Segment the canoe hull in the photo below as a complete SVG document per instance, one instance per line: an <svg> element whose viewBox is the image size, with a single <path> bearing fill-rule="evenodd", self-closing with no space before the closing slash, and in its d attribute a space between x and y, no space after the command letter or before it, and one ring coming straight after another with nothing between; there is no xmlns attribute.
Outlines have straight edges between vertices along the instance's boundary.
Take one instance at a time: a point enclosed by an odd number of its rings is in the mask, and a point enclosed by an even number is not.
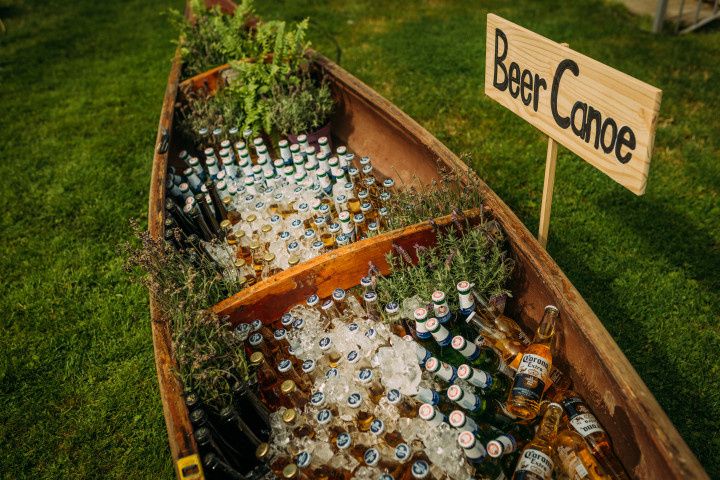
<svg viewBox="0 0 720 480"><path fill-rule="evenodd" d="M559 332L562 350L557 357L557 363L573 380L576 388L611 435L617 454L633 477L651 480L660 478L705 479L707 475L625 356L582 297L553 260L505 203L485 183L479 183L487 208L504 229L516 267L510 287L514 295L507 305L509 314L530 330L536 327L545 305L556 304L562 313ZM464 163L426 130L387 100L334 63L321 56L315 56L315 64L328 76L339 106L332 120L334 137L352 151L371 156L375 169L395 178L402 185L423 185L439 177L440 168L475 176ZM197 452L187 411L184 406L181 386L174 375L170 330L155 300L154 293L150 292L152 328L158 379L173 460L177 462ZM176 153L181 147L173 130L173 109L178 96L180 60L176 54L171 70L162 110L156 146L168 140L170 147L167 152L156 151L154 155L149 206L149 229L153 238L162 238L164 217L165 177L168 163L177 161ZM225 313L234 314L243 297L243 292L218 306ZM343 253L335 250L325 258L309 262L321 263Z"/></svg>

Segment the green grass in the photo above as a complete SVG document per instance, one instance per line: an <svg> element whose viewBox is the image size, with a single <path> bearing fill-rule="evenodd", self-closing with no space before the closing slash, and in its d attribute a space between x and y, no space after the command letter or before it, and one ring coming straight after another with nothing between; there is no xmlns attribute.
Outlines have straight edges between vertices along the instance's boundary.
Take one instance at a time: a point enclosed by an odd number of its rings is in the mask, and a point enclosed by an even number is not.
<svg viewBox="0 0 720 480"><path fill-rule="evenodd" d="M5 200L0 229L0 300L2 307L0 346L0 474L5 478L171 478L172 470L153 364L146 294L122 272L118 245L130 236L126 218L145 216L152 149L174 36L160 12L181 2L32 2L28 0L0 0L0 15L9 32L0 35L0 192ZM339 46L342 65L406 111L457 153L470 152L476 170L532 230L536 230L544 167L545 141L541 134L483 95L485 16L490 10L664 90L648 193L638 198L572 154L562 151L558 164L549 251L597 313L712 477L720 477L720 439L716 423L720 415L720 172L720 123L714 110L720 108L720 35L717 28L684 37L654 36L648 33L649 20L633 17L621 7L597 1L555 2L401 2L339 1L306 3L295 1L265 2L259 13L291 19L312 16L314 45L333 59Z"/></svg>

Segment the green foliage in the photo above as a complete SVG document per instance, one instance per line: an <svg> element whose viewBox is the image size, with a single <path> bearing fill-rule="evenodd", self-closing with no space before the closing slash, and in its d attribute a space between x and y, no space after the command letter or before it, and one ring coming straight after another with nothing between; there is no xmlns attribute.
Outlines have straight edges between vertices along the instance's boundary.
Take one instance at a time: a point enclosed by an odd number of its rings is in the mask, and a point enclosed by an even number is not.
<svg viewBox="0 0 720 480"><path fill-rule="evenodd" d="M231 81L221 94L221 98L242 104L244 113L241 130L250 129L256 132L272 132L271 106L273 101L271 94L275 87L290 88L301 83L301 73L307 69L307 61L304 55L308 45L305 39L308 23L306 18L287 31L285 22L277 21L264 22L258 25L256 39L259 48L257 58L272 61L243 62L239 61L231 62L233 72Z"/></svg>
<svg viewBox="0 0 720 480"><path fill-rule="evenodd" d="M394 229L443 216L454 210L460 212L475 208L481 208L483 200L481 182L475 177L468 174L463 173L449 172L438 164L440 180L433 180L430 185L425 185L421 188L412 187L403 189L394 194L387 206L389 210L389 228ZM470 158L464 157L467 164ZM420 184L417 180L414 184Z"/></svg>
<svg viewBox="0 0 720 480"><path fill-rule="evenodd" d="M425 301L430 302L432 292L438 289L445 292L451 309L457 309L456 283L464 279L475 285L475 290L483 296L490 298L510 293L505 286L512 272L512 262L507 258L503 248L504 241L500 230L494 221L485 221L471 228L468 223L459 219L445 233L439 233L437 245L431 248L416 246L415 251L418 263L413 263L409 254L397 245L386 256L391 269L390 276L377 276L377 292L382 303L393 301L401 302L406 298L418 295Z"/></svg>
<svg viewBox="0 0 720 480"><path fill-rule="evenodd" d="M272 121L276 131L281 135L286 136L291 134L296 135L317 130L322 127L328 122L334 108L334 100L327 82L323 81L318 84L309 76L305 76L299 85L294 85L285 86L277 84L273 89L271 108Z"/></svg>
<svg viewBox="0 0 720 480"><path fill-rule="evenodd" d="M257 45L253 38L253 30L248 24L253 15L254 7L252 0L245 0L239 4L234 15L224 15L218 6L211 9L206 9L199 0L192 0L191 7L195 18L192 23L187 21L182 13L176 10L169 11L172 25L181 32L179 45L183 64L183 78L191 77L232 60L246 58L255 58L257 54Z"/></svg>
<svg viewBox="0 0 720 480"><path fill-rule="evenodd" d="M126 267L142 285L154 292L160 310L169 317L163 319L170 322L173 339L173 351L178 364L178 373L183 385L197 393L206 405L219 411L232 401L231 386L238 380L246 380L248 372L243 345L233 333L231 329L208 310L211 306L239 290L237 283L217 273L214 262L208 259L201 252L189 251L178 251L164 241L152 239L147 232L141 230L135 222L131 222L138 243L127 243L122 251L128 260Z"/></svg>

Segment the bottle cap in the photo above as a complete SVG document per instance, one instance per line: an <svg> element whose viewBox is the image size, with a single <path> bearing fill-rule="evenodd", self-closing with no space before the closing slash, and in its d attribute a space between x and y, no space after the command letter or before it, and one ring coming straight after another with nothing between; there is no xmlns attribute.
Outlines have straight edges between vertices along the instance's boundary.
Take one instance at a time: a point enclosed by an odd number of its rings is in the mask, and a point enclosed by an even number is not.
<svg viewBox="0 0 720 480"><path fill-rule="evenodd" d="M330 309L334 304L334 301L330 298L331 299L326 299L321 305L321 309L326 311Z"/></svg>
<svg viewBox="0 0 720 480"><path fill-rule="evenodd" d="M337 369L335 368L329 368L325 375L326 377L326 379L336 378L337 377L339 373Z"/></svg>
<svg viewBox="0 0 720 480"><path fill-rule="evenodd" d="M428 312L427 311L424 307L420 307L415 309L414 313L414 317L416 321L425 321L427 317Z"/></svg>
<svg viewBox="0 0 720 480"><path fill-rule="evenodd" d="M489 456L493 458L497 458L501 457L504 453L509 453L510 451L514 451L517 447L516 441L512 435L507 434L503 434L500 438L504 438L508 443L507 448L499 439L494 439L488 442L486 446L486 450ZM508 451L506 452L506 447Z"/></svg>
<svg viewBox="0 0 720 480"><path fill-rule="evenodd" d="M323 409L318 412L316 416L316 419L319 425L324 425L330 422L332 418L332 412L328 409Z"/></svg>
<svg viewBox="0 0 720 480"><path fill-rule="evenodd" d="M426 324L426 328L429 332L433 333L439 330L440 325L438 319L433 317L427 320L425 326Z"/></svg>
<svg viewBox="0 0 720 480"><path fill-rule="evenodd" d="M383 181L383 187L388 188L392 188L395 184L394 180L390 178L388 178Z"/></svg>
<svg viewBox="0 0 720 480"><path fill-rule="evenodd" d="M302 362L302 371L305 373L310 373L314 371L316 367L316 361L312 359L308 359Z"/></svg>
<svg viewBox="0 0 720 480"><path fill-rule="evenodd" d="M326 337L321 338L318 344L321 350L325 351L329 349L332 345L332 341L330 337L326 336Z"/></svg>
<svg viewBox="0 0 720 480"><path fill-rule="evenodd" d="M453 349L458 350L463 350L465 347L467 343L466 339L460 335L456 335L452 340L451 343Z"/></svg>
<svg viewBox="0 0 720 480"><path fill-rule="evenodd" d="M297 330L299 330L303 328L305 323L303 318L296 318L293 323L293 328Z"/></svg>
<svg viewBox="0 0 720 480"><path fill-rule="evenodd" d="M251 324L252 329L254 332L259 330L262 326L262 322L260 319L256 319L252 321Z"/></svg>
<svg viewBox="0 0 720 480"><path fill-rule="evenodd" d="M314 392L310 399L310 402L312 406L317 407L322 406L325 402L325 395L321 392Z"/></svg>
<svg viewBox="0 0 720 480"><path fill-rule="evenodd" d="M402 395L399 390L395 389L390 389L387 394L386 396L389 403L394 405L399 403L402 397Z"/></svg>
<svg viewBox="0 0 720 480"><path fill-rule="evenodd" d="M373 328L369 328L365 333L365 336L369 339L374 339L377 335L377 331Z"/></svg>
<svg viewBox="0 0 720 480"><path fill-rule="evenodd" d="M336 443L337 448L343 450L347 448L351 445L352 441L350 434L346 432L342 432L337 436Z"/></svg>
<svg viewBox="0 0 720 480"><path fill-rule="evenodd" d="M354 334L355 333L359 330L359 326L357 323L353 322L347 325L347 329L350 333Z"/></svg>
<svg viewBox="0 0 720 480"><path fill-rule="evenodd" d="M300 257L296 254L291 254L288 258L288 262L289 266L293 266L297 265L300 261Z"/></svg>
<svg viewBox="0 0 720 480"><path fill-rule="evenodd" d="M284 394L288 394L292 393L296 390L296 386L294 381L292 380L285 380L281 385L281 392Z"/></svg>
<svg viewBox="0 0 720 480"><path fill-rule="evenodd" d="M442 303L444 302L446 297L444 292L437 290L432 293L431 299L432 298L433 303L438 304Z"/></svg>
<svg viewBox="0 0 720 480"><path fill-rule="evenodd" d="M347 354L346 358L349 363L357 363L360 357L359 353L355 350L352 350Z"/></svg>
<svg viewBox="0 0 720 480"><path fill-rule="evenodd" d="M466 364L462 364L458 367L457 372L458 378L465 380L471 377L473 372L470 366ZM453 341L453 347L456 348L455 345L454 338Z"/></svg>
<svg viewBox="0 0 720 480"><path fill-rule="evenodd" d="M410 456L411 449L407 443L401 443L396 446L394 454L395 460L402 462L406 461Z"/></svg>
<svg viewBox="0 0 720 480"><path fill-rule="evenodd" d="M288 327L292 325L294 318L291 313L284 313L281 318L281 322L284 327Z"/></svg>
<svg viewBox="0 0 720 480"><path fill-rule="evenodd" d="M283 478L288 479L292 479L297 478L298 473L298 469L297 465L291 463L283 468Z"/></svg>
<svg viewBox="0 0 720 480"><path fill-rule="evenodd" d="M459 282L458 282L456 286L457 290L461 293L465 293L467 292L471 289L471 285L468 281L464 280Z"/></svg>
<svg viewBox="0 0 720 480"><path fill-rule="evenodd" d="M283 328L279 328L281 329L276 329L273 334L274 338L274 339L278 341L283 339L286 338L287 334L286 330Z"/></svg>
<svg viewBox="0 0 720 480"><path fill-rule="evenodd" d="M428 403L424 403L419 407L418 414L419 417L424 420L430 420L435 417L436 413L435 409L432 405Z"/></svg>
<svg viewBox="0 0 720 480"><path fill-rule="evenodd" d="M380 455L379 451L375 448L371 447L366 450L363 457L365 464L371 467L377 466L380 459Z"/></svg>
<svg viewBox="0 0 720 480"><path fill-rule="evenodd" d="M283 422L287 424L294 423L297 417L297 412L294 408L290 408L286 410L285 410L282 415Z"/></svg>
<svg viewBox="0 0 720 480"><path fill-rule="evenodd" d="M423 460L416 460L411 467L411 471L413 478L422 479L426 478L429 474L429 466L427 462Z"/></svg>
<svg viewBox="0 0 720 480"><path fill-rule="evenodd" d="M248 340L249 344L254 347L255 346L259 345L263 340L263 338L261 334L256 332L251 335L250 336ZM262 353L260 352L254 352L257 353Z"/></svg>
<svg viewBox="0 0 720 480"><path fill-rule="evenodd" d="M301 451L296 457L296 464L298 468L305 468L310 464L312 457L310 453L306 451Z"/></svg>
<svg viewBox="0 0 720 480"><path fill-rule="evenodd" d="M456 385L452 385L448 388L447 393L447 395L450 400L455 401L459 400L464 396L464 392L460 386Z"/></svg>
<svg viewBox="0 0 720 480"><path fill-rule="evenodd" d="M466 416L462 411L458 410L454 410L449 414L448 420L450 425L456 428L460 428L464 426L466 422Z"/></svg>
<svg viewBox="0 0 720 480"><path fill-rule="evenodd" d="M378 436L382 434L385 430L385 425L384 423L381 419L377 418L375 419L374 419L370 426L370 432L375 435Z"/></svg>
<svg viewBox="0 0 720 480"><path fill-rule="evenodd" d="M440 363L436 357L431 357L426 361L425 366L426 370L432 373L439 371L440 367Z"/></svg>
<svg viewBox="0 0 720 480"><path fill-rule="evenodd" d="M270 252L267 252L264 256L263 258L264 262L269 263L273 262L274 261L276 257L274 253Z"/></svg>
<svg viewBox="0 0 720 480"><path fill-rule="evenodd" d="M379 478L378 476L378 480L395 480L393 476L391 474L387 473L384 473L386 474L382 474Z"/></svg>
<svg viewBox="0 0 720 480"><path fill-rule="evenodd" d="M355 392L351 394L350 394L347 399L347 405L352 408L357 408L361 405L362 401L362 397L360 393L356 392Z"/></svg>
<svg viewBox="0 0 720 480"><path fill-rule="evenodd" d="M264 442L258 445L255 452L256 458L262 461L268 456L270 450L269 445L268 443Z"/></svg>
<svg viewBox="0 0 720 480"><path fill-rule="evenodd" d="M374 292L365 292L363 295L364 301L367 302L373 302L377 301L377 294Z"/></svg>
<svg viewBox="0 0 720 480"><path fill-rule="evenodd" d="M246 261L242 258L237 258L239 259L236 259L234 264L236 268L241 268L245 266L246 265Z"/></svg>
<svg viewBox="0 0 720 480"><path fill-rule="evenodd" d="M360 383L365 384L371 382L373 378L373 371L367 368L362 368L364 369L361 369L358 375L358 380L359 378Z"/></svg>
<svg viewBox="0 0 720 480"><path fill-rule="evenodd" d="M345 290L340 288L338 288L333 291L332 296L333 300L337 302L341 301L345 298L346 294Z"/></svg>
<svg viewBox="0 0 720 480"><path fill-rule="evenodd" d="M385 306L385 309L386 313L390 314L394 314L399 312L399 306L398 302L392 301Z"/></svg>
<svg viewBox="0 0 720 480"><path fill-rule="evenodd" d="M365 276L360 279L360 285L366 288L372 285L372 278L369 276Z"/></svg>
<svg viewBox="0 0 720 480"><path fill-rule="evenodd" d="M287 359L283 359L278 363L277 368L281 373L285 373L289 371L291 369L292 365L291 361Z"/></svg>
<svg viewBox="0 0 720 480"><path fill-rule="evenodd" d="M364 222L365 218L365 217L362 213L358 213L353 216L353 222L356 223L360 223Z"/></svg>
<svg viewBox="0 0 720 480"><path fill-rule="evenodd" d="M471 449L475 445L476 441L475 437L473 433L469 431L464 431L459 434L457 439L458 443L462 448L467 449Z"/></svg>

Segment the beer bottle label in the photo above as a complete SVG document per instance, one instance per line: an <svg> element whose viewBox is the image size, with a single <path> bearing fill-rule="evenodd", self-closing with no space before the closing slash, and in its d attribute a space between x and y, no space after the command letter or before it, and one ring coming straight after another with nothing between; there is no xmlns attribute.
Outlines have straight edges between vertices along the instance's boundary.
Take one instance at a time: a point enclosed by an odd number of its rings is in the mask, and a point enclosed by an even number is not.
<svg viewBox="0 0 720 480"><path fill-rule="evenodd" d="M514 479L519 480L549 480L552 475L554 465L550 457L538 450L530 448L525 450L522 454L515 471Z"/></svg>
<svg viewBox="0 0 720 480"><path fill-rule="evenodd" d="M571 397L563 400L561 403L567 414L571 425L581 436L585 437L594 433L604 433L604 430L596 418L580 398L576 397Z"/></svg>
<svg viewBox="0 0 720 480"><path fill-rule="evenodd" d="M572 478L584 479L589 477L589 472L585 467L581 460L571 447L564 446L558 446L557 451L558 457L563 465L565 472Z"/></svg>
<svg viewBox="0 0 720 480"><path fill-rule="evenodd" d="M520 396L532 400L538 401L543 394L548 372L550 368L550 363L544 358L540 356L532 354L524 354L520 363L513 383L512 392L513 396Z"/></svg>

